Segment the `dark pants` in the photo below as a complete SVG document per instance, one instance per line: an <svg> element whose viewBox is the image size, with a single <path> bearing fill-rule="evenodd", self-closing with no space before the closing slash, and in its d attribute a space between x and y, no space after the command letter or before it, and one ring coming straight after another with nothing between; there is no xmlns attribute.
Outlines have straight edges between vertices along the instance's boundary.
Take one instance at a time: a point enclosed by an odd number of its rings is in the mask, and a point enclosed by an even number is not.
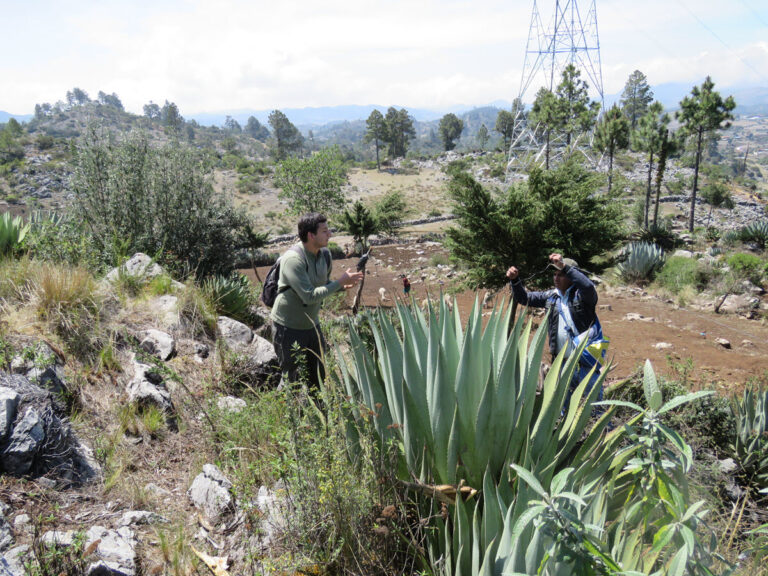
<svg viewBox="0 0 768 576"><path fill-rule="evenodd" d="M309 388L317 390L325 376L324 363L320 360L327 349L327 345L318 325L315 329L303 330L292 329L273 322L272 331L274 348L281 366L284 381L293 383L305 378ZM294 345L298 345L299 351L294 350Z"/></svg>

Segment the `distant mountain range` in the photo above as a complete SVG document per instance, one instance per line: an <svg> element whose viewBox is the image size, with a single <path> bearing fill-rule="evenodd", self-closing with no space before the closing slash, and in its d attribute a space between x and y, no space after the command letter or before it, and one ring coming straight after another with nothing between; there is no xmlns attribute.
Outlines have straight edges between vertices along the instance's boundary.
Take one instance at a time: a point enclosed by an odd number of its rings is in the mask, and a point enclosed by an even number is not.
<svg viewBox="0 0 768 576"><path fill-rule="evenodd" d="M385 115L389 106L375 105L341 105L337 106L294 108L280 108L295 125L305 130L330 124L365 120L375 108ZM768 114L768 87L718 89L724 95L732 95L738 104L735 113L739 115ZM255 110L242 109L208 113L184 114L185 118L195 120L203 126L223 126L228 115L244 126L250 116L254 116L263 124L267 124L268 117L272 110ZM460 115L475 109L486 107L501 109L511 109L511 100L498 100L481 106L462 105L441 109L411 108L406 106L393 106L398 109L405 107L418 122L432 122L450 112ZM667 109L676 109L683 98L690 93L693 85L681 83L666 83L652 87L655 99L659 100ZM30 120L33 114L13 114L0 110L0 123L6 123L11 116L22 122ZM620 100L621 93L605 95L605 104L607 108Z"/></svg>

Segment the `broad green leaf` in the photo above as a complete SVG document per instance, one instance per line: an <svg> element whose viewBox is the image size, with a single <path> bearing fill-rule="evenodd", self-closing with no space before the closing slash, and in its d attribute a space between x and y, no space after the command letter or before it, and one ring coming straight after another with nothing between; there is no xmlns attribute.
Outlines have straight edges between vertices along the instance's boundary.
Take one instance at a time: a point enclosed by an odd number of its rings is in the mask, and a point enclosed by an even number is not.
<svg viewBox="0 0 768 576"><path fill-rule="evenodd" d="M509 465L514 469L520 479L524 481L538 494L543 498L547 498L547 493L533 474L526 469L516 464Z"/></svg>
<svg viewBox="0 0 768 576"><path fill-rule="evenodd" d="M662 414L683 404L705 397L713 395L714 391L700 391L678 396L667 402L658 410L658 414Z"/></svg>
<svg viewBox="0 0 768 576"><path fill-rule="evenodd" d="M646 360L644 367L644 371L643 384L645 396L650 409L656 412L661 408L663 399L661 391L658 385L655 373L649 360Z"/></svg>

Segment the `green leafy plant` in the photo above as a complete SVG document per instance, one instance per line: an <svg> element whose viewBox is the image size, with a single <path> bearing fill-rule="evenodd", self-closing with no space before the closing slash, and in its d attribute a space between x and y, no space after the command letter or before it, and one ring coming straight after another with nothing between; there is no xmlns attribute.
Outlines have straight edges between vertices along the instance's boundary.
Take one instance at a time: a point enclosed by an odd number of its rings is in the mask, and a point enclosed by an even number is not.
<svg viewBox="0 0 768 576"><path fill-rule="evenodd" d="M735 398L732 402L732 411L736 424L736 434L734 440L734 451L743 472L748 479L760 488L768 488L768 423L768 390L749 385L745 389L741 398Z"/></svg>
<svg viewBox="0 0 768 576"><path fill-rule="evenodd" d="M621 276L625 281L632 282L638 282L650 280L655 272L664 264L664 255L663 250L659 246L645 242L631 242L622 251L619 257L620 261L617 268Z"/></svg>
<svg viewBox="0 0 768 576"><path fill-rule="evenodd" d="M229 276L216 276L209 278L204 281L202 289L213 304L218 314L226 316L245 322L250 321L250 307L255 302L253 287L248 278L240 273Z"/></svg>
<svg viewBox="0 0 768 576"><path fill-rule="evenodd" d="M24 224L20 216L12 217L10 212L5 212L0 218L0 256L17 254L21 249L25 238L30 228L29 223Z"/></svg>
<svg viewBox="0 0 768 576"><path fill-rule="evenodd" d="M758 285L762 280L764 263L757 255L746 253L736 253L731 255L727 258L727 262L732 271L737 278L747 279Z"/></svg>
<svg viewBox="0 0 768 576"><path fill-rule="evenodd" d="M655 283L660 286L668 290L674 294L678 294L687 287L691 287L697 290L704 288L707 284L712 273L708 269L695 259L689 258L682 256L670 256L664 263L663 267L658 272L655 277Z"/></svg>

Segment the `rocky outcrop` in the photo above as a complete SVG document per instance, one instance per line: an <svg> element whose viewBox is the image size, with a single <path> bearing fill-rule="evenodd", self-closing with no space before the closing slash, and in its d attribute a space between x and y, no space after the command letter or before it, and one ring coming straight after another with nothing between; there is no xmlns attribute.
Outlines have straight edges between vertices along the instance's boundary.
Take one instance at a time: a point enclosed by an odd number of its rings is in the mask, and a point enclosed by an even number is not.
<svg viewBox="0 0 768 576"><path fill-rule="evenodd" d="M235 356L232 363L237 364L238 372L247 378L249 382L260 386L277 384L280 377L280 369L277 357L272 343L256 334L246 325L233 319L221 316L217 321L220 337L226 346Z"/></svg>
<svg viewBox="0 0 768 576"><path fill-rule="evenodd" d="M98 474L98 466L92 457L90 450L80 442L72 430L51 392L31 382L25 376L0 373L0 427L4 432L0 446L0 465L3 472L13 475L38 477L46 474L65 484L83 482Z"/></svg>
<svg viewBox="0 0 768 576"><path fill-rule="evenodd" d="M120 275L125 275L143 280L149 280L163 274L163 269L147 255L142 253L136 253L122 265L113 269L106 275L106 279L110 282L114 283L119 279Z"/></svg>

